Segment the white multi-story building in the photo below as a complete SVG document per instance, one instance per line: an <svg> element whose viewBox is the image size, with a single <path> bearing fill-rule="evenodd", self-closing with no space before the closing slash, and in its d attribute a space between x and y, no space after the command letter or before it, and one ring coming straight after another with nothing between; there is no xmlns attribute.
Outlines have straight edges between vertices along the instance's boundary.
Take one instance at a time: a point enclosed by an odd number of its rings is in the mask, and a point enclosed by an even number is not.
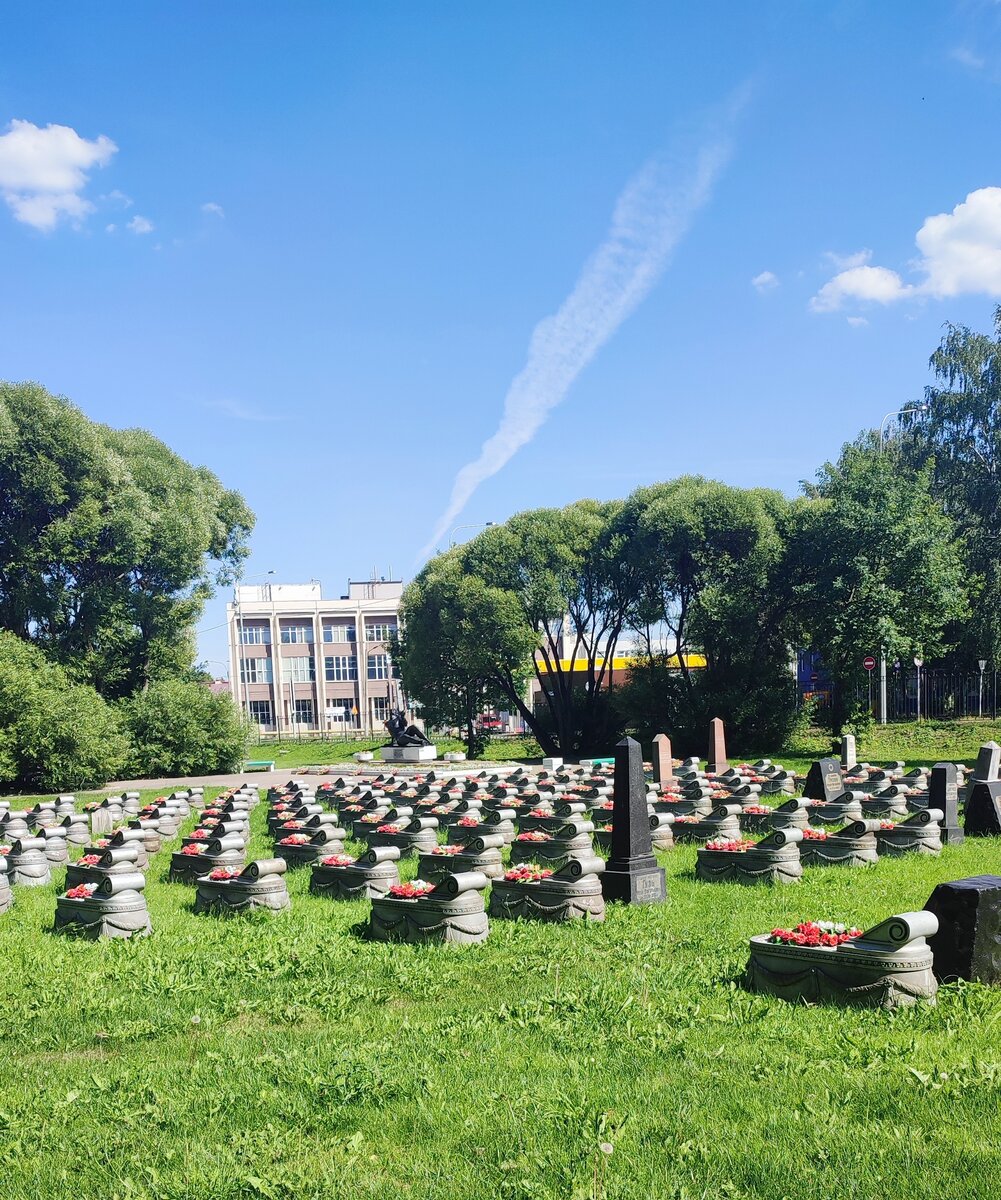
<svg viewBox="0 0 1001 1200"><path fill-rule="evenodd" d="M360 582L349 581L348 594L335 599L323 599L320 583L243 585L236 588L234 600L227 605L230 668L234 699L260 731L288 735L337 731L380 732L392 708L401 707L399 683L390 660L390 641L397 629L402 580L373 579Z"/></svg>

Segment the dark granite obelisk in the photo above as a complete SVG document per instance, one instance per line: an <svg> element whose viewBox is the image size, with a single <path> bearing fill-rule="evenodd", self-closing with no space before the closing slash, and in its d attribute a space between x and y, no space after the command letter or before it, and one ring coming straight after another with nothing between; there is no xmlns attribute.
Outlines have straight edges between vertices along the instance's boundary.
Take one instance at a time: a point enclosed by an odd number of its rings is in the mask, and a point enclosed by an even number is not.
<svg viewBox="0 0 1001 1200"><path fill-rule="evenodd" d="M601 877L604 899L635 903L663 902L666 898L665 871L658 866L653 853L641 748L639 743L627 737L615 746L612 852Z"/></svg>
<svg viewBox="0 0 1001 1200"><path fill-rule="evenodd" d="M662 733L656 735L653 740L652 756L653 778L655 782L663 784L673 780L673 770L672 747L669 737Z"/></svg>
<svg viewBox="0 0 1001 1200"><path fill-rule="evenodd" d="M928 804L929 808L941 810L945 815L941 823L941 840L948 844L956 844L964 840L964 833L959 824L958 811L958 774L956 764L949 762L939 762L933 766L930 774Z"/></svg>

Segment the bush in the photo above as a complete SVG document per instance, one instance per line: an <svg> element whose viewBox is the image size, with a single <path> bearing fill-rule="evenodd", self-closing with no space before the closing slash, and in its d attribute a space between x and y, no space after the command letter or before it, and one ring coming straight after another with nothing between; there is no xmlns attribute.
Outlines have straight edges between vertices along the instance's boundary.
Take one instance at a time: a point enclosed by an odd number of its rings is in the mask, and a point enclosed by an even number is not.
<svg viewBox="0 0 1001 1200"><path fill-rule="evenodd" d="M117 713L89 685L73 683L63 668L48 661L40 650L7 631L0 631L0 785L16 786L31 791L54 792L102 785L119 773L127 761L129 746Z"/></svg>
<svg viewBox="0 0 1001 1200"><path fill-rule="evenodd" d="M174 679L154 682L145 690L122 702L120 707L134 746L130 769L137 777L153 777L208 774L239 770L246 746L247 733L239 711L229 695L214 695L204 684Z"/></svg>

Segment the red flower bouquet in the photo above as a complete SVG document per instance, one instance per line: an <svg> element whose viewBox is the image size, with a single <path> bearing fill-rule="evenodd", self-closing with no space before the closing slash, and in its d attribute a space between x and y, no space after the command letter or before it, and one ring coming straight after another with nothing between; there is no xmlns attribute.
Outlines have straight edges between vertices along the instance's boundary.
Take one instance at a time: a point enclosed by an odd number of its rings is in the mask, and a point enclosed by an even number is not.
<svg viewBox="0 0 1001 1200"><path fill-rule="evenodd" d="M547 868L542 868L534 864L524 864L504 872L504 881L515 882L536 883L552 875L554 870Z"/></svg>
<svg viewBox="0 0 1001 1200"><path fill-rule="evenodd" d="M333 854L325 857L320 861L322 865L327 866L342 867L351 865L357 860L350 855L340 854Z"/></svg>
<svg viewBox="0 0 1001 1200"><path fill-rule="evenodd" d="M429 894L435 890L434 885L422 880L414 880L393 885L389 889L389 895L396 898L419 899Z"/></svg>
<svg viewBox="0 0 1001 1200"><path fill-rule="evenodd" d="M855 928L848 929L844 924L828 922L804 922L799 924L793 930L778 928L772 930L769 939L770 943L816 947L835 947L854 938L861 936L862 930Z"/></svg>
<svg viewBox="0 0 1001 1200"><path fill-rule="evenodd" d="M97 885L93 883L83 883L67 890L65 894L65 898L77 900L83 900L91 898L96 890Z"/></svg>

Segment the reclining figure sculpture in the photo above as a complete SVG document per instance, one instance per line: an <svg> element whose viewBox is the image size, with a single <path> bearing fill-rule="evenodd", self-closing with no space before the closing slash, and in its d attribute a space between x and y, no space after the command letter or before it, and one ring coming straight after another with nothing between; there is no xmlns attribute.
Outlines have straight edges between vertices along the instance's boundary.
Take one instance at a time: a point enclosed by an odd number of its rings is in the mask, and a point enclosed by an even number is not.
<svg viewBox="0 0 1001 1200"><path fill-rule="evenodd" d="M404 714L399 710L394 710L389 718L384 724L391 737L391 745L402 748L431 745L430 741L416 726L407 724Z"/></svg>

